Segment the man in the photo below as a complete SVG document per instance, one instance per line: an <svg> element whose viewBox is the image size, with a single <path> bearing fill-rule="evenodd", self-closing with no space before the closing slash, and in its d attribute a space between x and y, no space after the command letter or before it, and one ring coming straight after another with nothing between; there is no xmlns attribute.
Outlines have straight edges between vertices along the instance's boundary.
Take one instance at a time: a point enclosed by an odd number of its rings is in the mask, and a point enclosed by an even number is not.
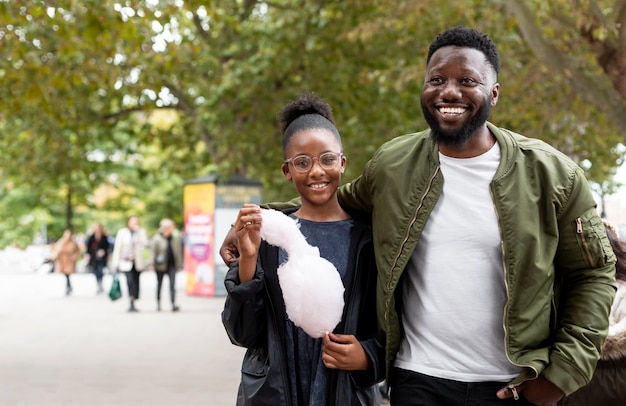
<svg viewBox="0 0 626 406"><path fill-rule="evenodd" d="M541 141L530 139L487 123L491 108L498 102L500 61L495 44L485 35L473 29L457 27L442 32L429 47L421 106L430 130L399 137L384 144L367 164L361 176L338 191L340 203L345 209L371 213L378 274L377 312L379 325L386 337L387 365L393 405L479 405L522 404L551 405L590 381L607 330L609 310L615 290L615 259L595 207L595 203L582 170L573 161ZM232 239L227 238L220 252L226 261L232 261Z"/></svg>

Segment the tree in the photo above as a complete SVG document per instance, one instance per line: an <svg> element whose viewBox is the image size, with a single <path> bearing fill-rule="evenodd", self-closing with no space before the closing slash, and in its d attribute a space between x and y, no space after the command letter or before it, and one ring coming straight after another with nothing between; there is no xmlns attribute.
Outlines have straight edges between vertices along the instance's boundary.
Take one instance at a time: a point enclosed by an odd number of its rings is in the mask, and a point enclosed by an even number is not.
<svg viewBox="0 0 626 406"><path fill-rule="evenodd" d="M427 46L439 31L454 25L476 26L494 38L503 56L502 96L493 114L493 122L522 133L544 139L586 166L588 177L602 183L624 154L613 147L623 139L611 111L594 105L571 84L571 79L538 56L521 36L523 21L508 11L505 0L440 1L436 6L425 0L398 0L392 8L383 0L308 1L288 0L230 0L170 2L104 0L100 1L0 0L0 77L11 86L0 87L0 148L5 186L30 188L39 194L38 207L65 207L68 225L83 213L108 213L111 224L122 223L126 213L149 214L149 222L181 212L180 190L185 179L212 174L239 174L262 180L266 200L289 198L295 193L279 171L282 157L275 113L304 89L318 93L332 105L349 161L344 180L356 177L377 147L391 137L425 128L419 106ZM570 57L582 61L594 54L591 46ZM545 19L553 8L528 1ZM584 73L604 75L598 66Z"/></svg>
<svg viewBox="0 0 626 406"><path fill-rule="evenodd" d="M563 0L550 2L530 0L506 0L506 9L516 18L523 36L538 57L555 72L558 72L566 78L568 83L585 102L594 106L608 117L626 141L626 1Z"/></svg>
<svg viewBox="0 0 626 406"><path fill-rule="evenodd" d="M448 27L459 25L475 27L488 34L496 43L501 54L503 68L500 76L501 92L498 104L492 113L492 120L499 125L532 137L543 139L568 155L583 166L589 179L601 182L610 179L616 168L623 160L624 151L616 147L623 139L611 118L598 107L585 101L573 88L567 76L537 57L531 45L521 36L517 18L506 13L502 1L476 0L463 2L443 1L433 8L429 2L417 0L401 1L391 10L387 11L377 19L364 23L360 34L380 39L383 44L394 44L390 47L396 56L392 59L395 63L379 74L386 79L385 86L405 91L407 85L415 86L413 101L413 106L419 105L419 94L423 77L424 58L428 45L437 34ZM583 60L590 57L583 49L577 48L576 56ZM392 107L397 105L397 100L386 100ZM375 49L382 55L386 55L383 47ZM413 59L403 59L410 54ZM402 27L402 31L393 27Z"/></svg>

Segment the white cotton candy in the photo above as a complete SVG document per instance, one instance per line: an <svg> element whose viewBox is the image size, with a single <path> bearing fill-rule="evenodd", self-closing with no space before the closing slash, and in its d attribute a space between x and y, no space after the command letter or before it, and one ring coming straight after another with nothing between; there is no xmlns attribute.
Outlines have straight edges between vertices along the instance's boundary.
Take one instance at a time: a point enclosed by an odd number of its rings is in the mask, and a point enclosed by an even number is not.
<svg viewBox="0 0 626 406"><path fill-rule="evenodd" d="M288 260L278 268L279 283L282 291L288 317L297 326L301 328L311 337L319 338L332 331L340 321L343 312L344 302L343 298L344 288L339 274L333 264L319 256L319 249L308 244L299 229L295 220L275 210L262 210L261 215L263 219L261 231L261 237L269 243L282 248L287 252Z"/></svg>

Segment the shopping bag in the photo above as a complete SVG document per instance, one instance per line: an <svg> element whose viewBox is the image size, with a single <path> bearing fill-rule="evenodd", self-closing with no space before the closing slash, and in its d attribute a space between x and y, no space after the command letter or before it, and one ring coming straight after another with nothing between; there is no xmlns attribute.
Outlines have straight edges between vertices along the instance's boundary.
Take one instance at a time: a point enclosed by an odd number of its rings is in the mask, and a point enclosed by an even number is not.
<svg viewBox="0 0 626 406"><path fill-rule="evenodd" d="M116 272L113 276L113 281L109 292L109 296L112 301L114 301L118 299L122 296L121 288L118 275Z"/></svg>

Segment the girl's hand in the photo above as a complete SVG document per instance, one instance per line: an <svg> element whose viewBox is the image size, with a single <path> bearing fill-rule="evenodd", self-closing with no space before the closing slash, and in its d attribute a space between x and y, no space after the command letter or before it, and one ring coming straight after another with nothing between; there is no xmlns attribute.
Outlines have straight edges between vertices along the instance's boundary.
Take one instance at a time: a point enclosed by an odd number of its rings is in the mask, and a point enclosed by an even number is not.
<svg viewBox="0 0 626 406"><path fill-rule="evenodd" d="M242 208L238 213L237 220L234 224L235 233L238 239L239 251L240 256L256 256L261 242L260 231L262 220L260 207L254 204L244 204Z"/></svg>
<svg viewBox="0 0 626 406"><path fill-rule="evenodd" d="M354 335L347 335L328 333L323 337L323 345L322 360L325 366L330 369L355 370L365 370L369 368L369 359L362 346Z"/></svg>
<svg viewBox="0 0 626 406"><path fill-rule="evenodd" d="M236 222L234 224L235 233L238 241L239 257L239 276L240 282L247 282L253 278L256 270L256 263L261 240L260 231L262 223L261 210L259 206L252 204L244 204L238 214Z"/></svg>

